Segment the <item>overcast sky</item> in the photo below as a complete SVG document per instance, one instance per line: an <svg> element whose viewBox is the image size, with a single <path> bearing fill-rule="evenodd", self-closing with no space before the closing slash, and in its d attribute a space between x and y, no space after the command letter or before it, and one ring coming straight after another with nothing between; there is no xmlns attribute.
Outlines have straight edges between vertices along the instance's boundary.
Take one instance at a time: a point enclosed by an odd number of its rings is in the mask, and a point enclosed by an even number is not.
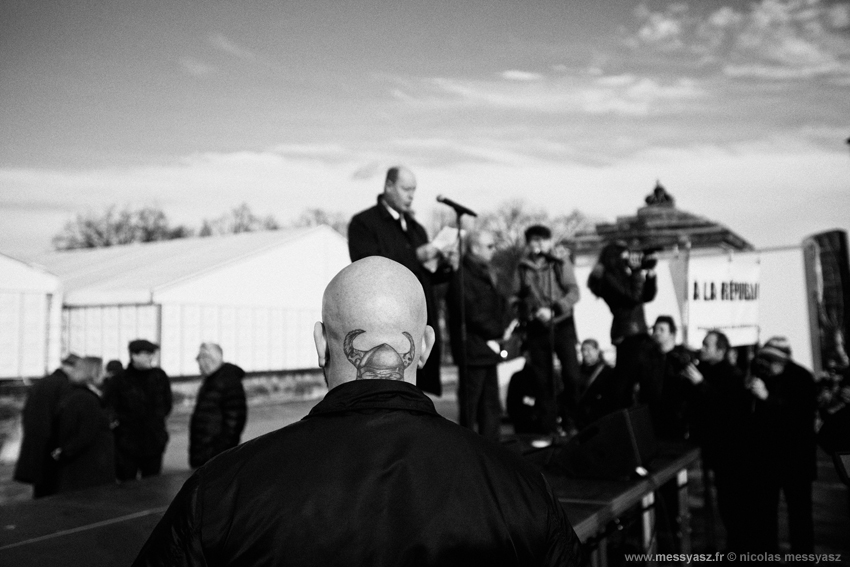
<svg viewBox="0 0 850 567"><path fill-rule="evenodd" d="M482 212L514 198L559 214L576 210L609 220L634 212L659 179L680 208L719 221L760 247L799 243L808 234L834 228L850 228L850 3L812 0L648 2L550 1L228 1L4 0L0 12L0 252L21 257L50 248L50 238L77 214L117 206L161 205L174 222L195 226L246 201L256 213L291 221L309 206L351 214L373 204L387 165L408 164L420 183L415 208L426 219L440 193Z"/></svg>

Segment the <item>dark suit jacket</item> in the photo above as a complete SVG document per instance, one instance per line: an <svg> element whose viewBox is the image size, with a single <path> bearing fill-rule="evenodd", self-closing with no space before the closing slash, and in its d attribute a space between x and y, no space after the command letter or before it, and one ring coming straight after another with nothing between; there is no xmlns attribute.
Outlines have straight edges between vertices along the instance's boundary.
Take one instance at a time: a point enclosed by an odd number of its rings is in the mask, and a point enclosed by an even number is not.
<svg viewBox="0 0 850 567"><path fill-rule="evenodd" d="M379 196L376 205L359 213L352 218L348 228L348 241L350 257L353 262L369 256L380 256L396 261L411 270L423 286L428 310L427 323L433 327L436 334L436 342L428 361L424 368L417 371L417 384L422 390L441 395L440 367L441 351L441 339L439 325L439 311L435 296L434 285L448 280L452 272L439 269L434 274L427 270L417 259L416 248L429 242L427 232L411 215L405 214L407 232L403 231L399 223L390 215Z"/></svg>
<svg viewBox="0 0 850 567"><path fill-rule="evenodd" d="M464 293L460 292L460 272L455 273L447 295L448 321L450 333L452 354L456 364L461 365L461 301L465 301L465 321L467 330L466 353L467 366L493 366L502 361L501 356L493 351L486 343L490 340L500 340L508 323L509 314L506 301L499 293L486 267L479 264L467 257L464 261Z"/></svg>

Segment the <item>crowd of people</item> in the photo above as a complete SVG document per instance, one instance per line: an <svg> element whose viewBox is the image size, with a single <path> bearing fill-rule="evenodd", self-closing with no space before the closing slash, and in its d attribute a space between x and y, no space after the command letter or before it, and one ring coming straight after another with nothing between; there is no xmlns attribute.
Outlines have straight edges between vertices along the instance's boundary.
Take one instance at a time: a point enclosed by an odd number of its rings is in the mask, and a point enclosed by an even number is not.
<svg viewBox="0 0 850 567"><path fill-rule="evenodd" d="M63 359L60 368L31 386L22 413L22 440L14 475L15 480L32 485L34 498L96 486L125 482L158 475L162 472L163 456L169 439L166 420L172 409L171 382L166 373L155 364L158 345L147 340L137 339L128 343L129 363L125 369L119 360L110 360L105 369L101 358L70 354ZM197 358L202 379L190 423L189 465L193 468L199 467L216 455L239 444L247 413L246 397L241 380L245 373L238 366L224 362L221 347L212 343L203 343Z"/></svg>
<svg viewBox="0 0 850 567"><path fill-rule="evenodd" d="M705 470L713 477L728 551L777 552L779 495L782 491L788 506L791 552L813 553L812 484L815 477L816 386L812 374L793 361L788 340L775 336L757 350L751 360L734 361L735 350L721 330L708 330L697 353L678 343L676 319L662 314L650 328L643 308L657 296L656 252L631 250L625 242L613 241L603 248L586 284L613 314L610 337L617 359L611 367L594 337L578 338L573 308L581 300L571 255L554 243L551 229L539 224L524 228L525 250L516 268L514 294L500 294L492 264L496 248L495 235L483 229L465 234L461 254L437 248L411 213L417 180L409 168L391 167L376 205L352 217L347 238L352 264L329 283L313 338L329 392L304 421L228 452L239 444L247 416L242 368L225 362L219 345L202 343L197 359L203 377L190 423L189 464L198 472L188 481L140 554L139 565L179 562L212 552L228 557L327 559L343 554L369 562L398 562L416 552L435 560L466 558L531 559L534 565L578 560L578 543L561 508L541 477L499 448L502 418L497 369L511 343L521 342L526 367L512 378L506 406L516 433L535 433L563 441L611 412L646 404L658 440L699 445ZM15 478L34 485L34 496L159 474L168 437L165 422L173 403L168 375L154 364L158 345L139 339L129 344L130 362L125 370L111 361L104 374L100 358L67 356L58 370L32 387L23 414L24 436ZM436 288L445 283L447 327L452 356L458 367L458 429L438 419L425 393L442 394L439 311ZM439 493L439 501L411 496Z"/></svg>

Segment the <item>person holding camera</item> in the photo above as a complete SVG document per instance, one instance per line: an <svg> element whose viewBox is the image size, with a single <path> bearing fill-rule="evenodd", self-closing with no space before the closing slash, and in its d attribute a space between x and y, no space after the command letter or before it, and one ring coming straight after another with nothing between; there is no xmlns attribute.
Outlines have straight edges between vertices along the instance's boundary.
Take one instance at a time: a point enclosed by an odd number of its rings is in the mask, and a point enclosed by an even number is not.
<svg viewBox="0 0 850 567"><path fill-rule="evenodd" d="M649 371L644 374L639 385L638 399L640 403L648 404L656 436L660 439L670 441L691 441L691 417L698 393L697 386L702 381L695 379L695 371L699 361L697 354L690 351L684 345L676 344L677 325L670 315L661 315L656 320L652 329L652 338L656 345L656 349L650 357Z"/></svg>
<svg viewBox="0 0 850 567"><path fill-rule="evenodd" d="M632 262L630 250L624 241L613 241L602 249L598 260L589 277L588 286L592 293L604 300L612 313L611 342L616 347L617 407L630 407L634 400L634 387L647 371L648 357L655 347L649 335L643 306L655 298L657 291L655 268L657 257L653 251L646 252L639 262Z"/></svg>

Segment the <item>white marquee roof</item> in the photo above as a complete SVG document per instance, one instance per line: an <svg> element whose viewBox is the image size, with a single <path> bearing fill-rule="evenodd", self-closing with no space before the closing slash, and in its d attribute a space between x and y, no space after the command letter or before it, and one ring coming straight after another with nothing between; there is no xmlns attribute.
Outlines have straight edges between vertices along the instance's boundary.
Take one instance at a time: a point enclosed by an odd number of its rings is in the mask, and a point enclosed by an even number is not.
<svg viewBox="0 0 850 567"><path fill-rule="evenodd" d="M291 245L302 239L321 231L329 231L344 241L344 238L327 226L244 233L232 235L187 238L147 243L140 243L102 248L51 252L33 258L31 263L43 266L61 280L64 287L66 305L99 303L106 304L151 303L156 292L179 282L258 255L277 247Z"/></svg>

